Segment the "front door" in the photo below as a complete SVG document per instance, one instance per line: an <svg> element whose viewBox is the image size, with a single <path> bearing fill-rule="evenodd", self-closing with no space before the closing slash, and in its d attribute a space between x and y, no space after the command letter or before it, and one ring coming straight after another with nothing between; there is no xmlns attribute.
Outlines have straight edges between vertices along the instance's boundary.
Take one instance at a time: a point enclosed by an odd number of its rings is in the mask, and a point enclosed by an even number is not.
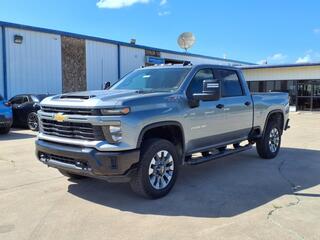
<svg viewBox="0 0 320 240"><path fill-rule="evenodd" d="M219 135L223 134L224 129L222 128L225 119L224 114L224 110L220 108L217 108L217 105L221 104L221 100L216 101L200 101L200 105L198 107L190 108L189 109L184 116L186 125L185 136L187 140L187 144L186 148L188 153L193 152L197 152L219 143ZM191 82L187 90L187 95L188 99L192 99L192 95L195 93L201 93L203 90L203 80L214 80L215 78L212 69L202 69L197 72Z"/></svg>

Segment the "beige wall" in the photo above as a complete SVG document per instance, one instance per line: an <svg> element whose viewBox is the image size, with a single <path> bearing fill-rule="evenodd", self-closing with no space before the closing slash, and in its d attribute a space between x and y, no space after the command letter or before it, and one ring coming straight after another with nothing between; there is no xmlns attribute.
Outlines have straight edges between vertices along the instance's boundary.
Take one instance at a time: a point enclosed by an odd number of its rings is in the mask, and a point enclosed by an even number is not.
<svg viewBox="0 0 320 240"><path fill-rule="evenodd" d="M309 80L320 79L320 66L306 66L302 67L297 67L275 68L271 68L249 69L245 69L243 70L245 77L247 81L255 81L278 80Z"/></svg>

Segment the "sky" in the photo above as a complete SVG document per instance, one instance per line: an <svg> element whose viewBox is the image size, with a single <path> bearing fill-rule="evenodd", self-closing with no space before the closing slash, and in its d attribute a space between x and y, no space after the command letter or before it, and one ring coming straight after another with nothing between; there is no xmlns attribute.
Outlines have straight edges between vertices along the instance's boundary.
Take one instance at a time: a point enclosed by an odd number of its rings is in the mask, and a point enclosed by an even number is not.
<svg viewBox="0 0 320 240"><path fill-rule="evenodd" d="M320 0L314 0L214 0L79 0L0 0L0 21L4 21L71 32L89 35L127 42L133 38L137 39L137 44L178 51L182 51L177 44L177 38L181 32L192 32L196 38L196 42L189 52L204 55L238 60L255 63L281 64L288 63L320 62Z"/></svg>

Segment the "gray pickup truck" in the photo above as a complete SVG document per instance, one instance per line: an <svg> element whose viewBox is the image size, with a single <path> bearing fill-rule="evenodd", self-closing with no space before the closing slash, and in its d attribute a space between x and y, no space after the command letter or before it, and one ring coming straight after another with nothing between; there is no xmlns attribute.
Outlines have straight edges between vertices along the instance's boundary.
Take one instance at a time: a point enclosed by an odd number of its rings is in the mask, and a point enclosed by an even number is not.
<svg viewBox="0 0 320 240"><path fill-rule="evenodd" d="M70 93L50 97L41 102L41 109L38 113L40 121L40 131L36 144L36 154L39 160L48 166L56 168L64 175L72 178L91 177L102 179L112 182L129 182L134 191L149 198L157 198L165 196L172 188L177 178L179 165L195 165L249 149L255 144L258 154L265 159L275 158L279 152L282 132L288 128L289 98L287 93L269 93L251 94L241 71L233 67L210 65L193 65L186 63L182 65L168 65L140 68L130 73L106 90Z"/></svg>

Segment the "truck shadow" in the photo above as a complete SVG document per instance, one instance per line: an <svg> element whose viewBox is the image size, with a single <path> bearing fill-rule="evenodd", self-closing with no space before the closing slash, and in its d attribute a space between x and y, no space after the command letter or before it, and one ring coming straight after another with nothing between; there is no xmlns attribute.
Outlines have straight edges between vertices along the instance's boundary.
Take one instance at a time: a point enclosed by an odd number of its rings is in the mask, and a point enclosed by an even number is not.
<svg viewBox="0 0 320 240"><path fill-rule="evenodd" d="M0 137L0 141L3 140L18 140L23 139L36 138L37 132L33 132L30 130L14 128L12 128L8 134L1 134Z"/></svg>
<svg viewBox="0 0 320 240"><path fill-rule="evenodd" d="M215 217L231 217L256 208L284 195L293 194L320 184L320 151L314 150L287 148L282 148L277 158L272 160L261 160L257 155L255 149L250 151L197 166L181 168L177 183L169 195L161 199L155 200L149 200L141 198L132 193L128 184L109 184L101 180L88 179L71 183L68 189L70 193L87 200L108 207L139 214L146 214L172 216ZM320 197L316 194L298 193L296 195L311 197Z"/></svg>

